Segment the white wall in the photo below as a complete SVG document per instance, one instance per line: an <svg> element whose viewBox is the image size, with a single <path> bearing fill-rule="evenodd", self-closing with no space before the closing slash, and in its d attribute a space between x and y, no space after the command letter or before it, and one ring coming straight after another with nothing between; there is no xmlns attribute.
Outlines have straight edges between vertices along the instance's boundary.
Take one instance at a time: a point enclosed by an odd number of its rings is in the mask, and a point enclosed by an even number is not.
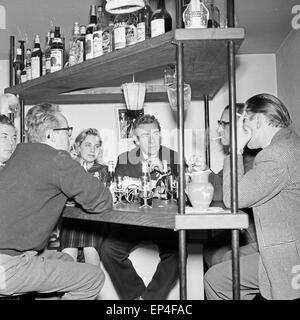
<svg viewBox="0 0 300 320"><path fill-rule="evenodd" d="M300 134L300 75L300 66L299 62L300 50L300 30L292 30L288 36L282 44L280 48L276 54L276 58L278 77L278 94L279 98L283 101L289 110L293 121L293 125L298 134Z"/></svg>
<svg viewBox="0 0 300 320"><path fill-rule="evenodd" d="M94 127L99 129L102 135L104 143L104 160L116 159L117 155L128 147L131 148L132 144L127 145L123 143L118 143L117 125L116 118L116 108L125 106L121 104L104 104L100 105L94 104L88 105L68 105L62 106L63 110L69 121L69 125L74 126L74 137L83 129L89 127ZM238 66L236 71L237 93L237 102L243 102L252 95L264 92L277 94L275 55L272 54L268 55L241 55L237 57ZM203 102L193 101L188 111L185 123L186 133L185 141L186 153L186 159L195 152L204 154L204 110ZM152 113L159 119L162 129L162 143L172 148L177 149L177 142L176 123L168 103L147 103L144 105L145 113ZM228 92L226 84L219 92L210 104L211 137L216 137L217 122L222 112L224 106L228 104ZM223 156L219 142L212 141L211 147L212 155L212 169L217 172L222 168ZM5 69L7 64L2 61L0 66L4 66L5 73L4 80L1 80L0 94L7 85L8 69ZM194 134L197 129L197 135Z"/></svg>

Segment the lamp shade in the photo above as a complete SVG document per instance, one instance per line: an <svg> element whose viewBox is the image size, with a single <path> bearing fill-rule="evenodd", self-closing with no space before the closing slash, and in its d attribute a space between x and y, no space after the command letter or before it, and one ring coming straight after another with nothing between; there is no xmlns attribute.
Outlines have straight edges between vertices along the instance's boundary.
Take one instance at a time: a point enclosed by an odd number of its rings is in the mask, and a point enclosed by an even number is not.
<svg viewBox="0 0 300 320"><path fill-rule="evenodd" d="M139 110L143 108L144 101L145 97L146 89L145 83L131 82L133 83L126 83L122 84L122 87L126 104L128 110Z"/></svg>
<svg viewBox="0 0 300 320"><path fill-rule="evenodd" d="M105 6L106 11L112 14L118 14L129 13L142 9L145 5L145 4L144 0L107 0L106 7Z"/></svg>

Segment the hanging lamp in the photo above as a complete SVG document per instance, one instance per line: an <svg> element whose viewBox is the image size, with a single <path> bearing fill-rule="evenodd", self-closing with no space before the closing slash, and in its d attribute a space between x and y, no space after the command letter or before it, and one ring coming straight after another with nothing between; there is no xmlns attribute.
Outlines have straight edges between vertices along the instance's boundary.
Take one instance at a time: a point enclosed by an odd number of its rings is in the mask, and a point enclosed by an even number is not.
<svg viewBox="0 0 300 320"><path fill-rule="evenodd" d="M107 0L106 6L105 9L106 11L112 14L118 14L129 13L142 9L145 5L145 4L144 0Z"/></svg>

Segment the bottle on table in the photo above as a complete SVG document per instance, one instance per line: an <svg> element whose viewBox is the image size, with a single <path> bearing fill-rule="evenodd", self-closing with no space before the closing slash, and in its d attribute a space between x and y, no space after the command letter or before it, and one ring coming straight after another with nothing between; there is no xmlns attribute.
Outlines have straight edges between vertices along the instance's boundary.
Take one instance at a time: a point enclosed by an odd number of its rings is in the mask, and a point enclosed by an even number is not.
<svg viewBox="0 0 300 320"><path fill-rule="evenodd" d="M166 160L164 160L162 161L163 171L163 176L161 183L161 187L160 198L163 200L169 200L170 198L170 194L168 192L168 172L169 174L168 164Z"/></svg>
<svg viewBox="0 0 300 320"><path fill-rule="evenodd" d="M97 22L96 5L90 5L90 19L89 24L86 29L85 42L85 59L88 60L93 58L94 57L93 48L94 50L93 41L93 34L95 30Z"/></svg>
<svg viewBox="0 0 300 320"><path fill-rule="evenodd" d="M151 27L150 22L153 12L149 4L149 0L145 0L145 7L138 11L137 16L137 42L140 42L145 40L146 39L151 38Z"/></svg>
<svg viewBox="0 0 300 320"><path fill-rule="evenodd" d="M107 179L106 184L107 187L111 186L115 181L115 176L114 163L111 159L109 162L108 160L108 175Z"/></svg>
<svg viewBox="0 0 300 320"><path fill-rule="evenodd" d="M142 164L142 175L140 180L141 182L140 192L139 197L140 195L140 201L141 207L151 207L152 203L152 194L151 181L148 163L147 161L143 161Z"/></svg>
<svg viewBox="0 0 300 320"><path fill-rule="evenodd" d="M22 50L21 48L17 48L16 56L14 61L13 65L15 72L15 85L17 85L21 83L21 73L24 68L24 64L22 56Z"/></svg>
<svg viewBox="0 0 300 320"><path fill-rule="evenodd" d="M159 0L158 6L157 10L154 11L151 18L151 36L152 38L160 35L172 30L172 20L171 16L167 10L166 11L165 0Z"/></svg>
<svg viewBox="0 0 300 320"><path fill-rule="evenodd" d="M31 78L34 79L39 77L42 76L42 52L40 44L40 40L39 35L36 35L35 38L34 47L31 54Z"/></svg>
<svg viewBox="0 0 300 320"><path fill-rule="evenodd" d="M64 65L64 46L61 37L60 31L60 27L59 26L55 26L54 38L51 47L50 51L51 57L51 73L58 71L63 69Z"/></svg>

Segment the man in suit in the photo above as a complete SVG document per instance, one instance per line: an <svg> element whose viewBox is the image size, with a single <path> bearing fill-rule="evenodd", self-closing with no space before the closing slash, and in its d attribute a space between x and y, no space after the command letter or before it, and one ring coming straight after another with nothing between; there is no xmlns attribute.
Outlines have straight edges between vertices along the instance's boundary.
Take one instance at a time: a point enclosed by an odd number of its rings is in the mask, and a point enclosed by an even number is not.
<svg viewBox="0 0 300 320"><path fill-rule="evenodd" d="M297 281L297 271L300 267L300 216L299 212L300 202L300 137L290 128L291 120L287 109L279 99L269 94L260 94L249 98L245 105L245 111L237 124L238 181L238 203L240 208L247 207L252 207L253 209L259 252L249 255L240 257L241 287L241 299L252 299L259 291L265 299L293 299L300 298L300 287ZM207 299L232 299L232 281L231 260L216 265L209 269L205 276L205 286ZM245 145L251 149L262 148L261 152L256 156L253 169L244 174L242 156ZM228 156L224 162L223 188L224 202L227 207L231 207L230 190L230 160Z"/></svg>
<svg viewBox="0 0 300 320"><path fill-rule="evenodd" d="M100 253L102 261L111 278L114 285L121 299L128 300L138 299L151 300L160 300L165 299L178 278L178 240L177 233L171 230L146 227L119 225L112 225L111 232L104 241L100 249ZM167 160L172 174L177 175L177 157L175 152L165 147L161 146L161 130L159 122L154 116L148 115L144 115L135 120L133 129L136 148L119 156L115 171L116 175L140 178L142 174L142 161L148 161L152 179L156 179L163 170L162 160ZM157 245L159 250L160 260L155 273L151 281L147 287L137 273L128 257L133 248L141 242L149 240Z"/></svg>

